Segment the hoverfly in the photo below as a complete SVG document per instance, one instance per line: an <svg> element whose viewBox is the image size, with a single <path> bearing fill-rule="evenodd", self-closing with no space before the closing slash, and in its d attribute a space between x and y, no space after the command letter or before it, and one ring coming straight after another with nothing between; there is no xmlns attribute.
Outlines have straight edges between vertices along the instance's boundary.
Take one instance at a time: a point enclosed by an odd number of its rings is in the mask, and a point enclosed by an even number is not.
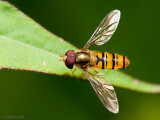
<svg viewBox="0 0 160 120"><path fill-rule="evenodd" d="M63 60L66 66L70 69L72 69L74 65L79 68L81 68L88 79L100 99L106 108L110 111L114 113L118 113L119 111L119 107L118 102L115 91L108 78L102 74L98 73L94 74L88 71L89 68L111 69L115 69L126 68L130 63L130 62L127 57L121 55L106 53L108 52L103 53L91 51L88 50L89 47L94 44L99 45L101 45L107 42L111 37L114 33L118 25L120 18L120 11L118 10L112 10L102 21L89 40L83 48L82 50L77 51L71 50L67 51L65 55L63 56Z"/></svg>

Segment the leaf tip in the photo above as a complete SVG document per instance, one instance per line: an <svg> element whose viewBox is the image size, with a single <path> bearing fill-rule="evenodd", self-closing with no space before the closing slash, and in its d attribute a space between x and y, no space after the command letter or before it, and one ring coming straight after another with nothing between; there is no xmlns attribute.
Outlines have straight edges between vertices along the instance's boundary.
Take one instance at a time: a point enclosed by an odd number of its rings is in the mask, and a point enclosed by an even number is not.
<svg viewBox="0 0 160 120"><path fill-rule="evenodd" d="M160 93L160 85L158 85L158 93Z"/></svg>

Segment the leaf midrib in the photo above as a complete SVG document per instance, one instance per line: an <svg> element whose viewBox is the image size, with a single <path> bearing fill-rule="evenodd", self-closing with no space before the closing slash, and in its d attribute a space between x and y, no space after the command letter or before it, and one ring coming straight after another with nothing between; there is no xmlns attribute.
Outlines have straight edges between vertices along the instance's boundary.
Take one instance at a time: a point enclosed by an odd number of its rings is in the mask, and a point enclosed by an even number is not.
<svg viewBox="0 0 160 120"><path fill-rule="evenodd" d="M54 56L60 56L56 54L55 54L44 49L42 49L38 47L34 46L30 44L28 44L24 42L18 41L20 40L13 39L9 37L2 35L0 35L0 37L5 38L18 43L19 44L20 44L30 47L41 50L42 51L44 51Z"/></svg>

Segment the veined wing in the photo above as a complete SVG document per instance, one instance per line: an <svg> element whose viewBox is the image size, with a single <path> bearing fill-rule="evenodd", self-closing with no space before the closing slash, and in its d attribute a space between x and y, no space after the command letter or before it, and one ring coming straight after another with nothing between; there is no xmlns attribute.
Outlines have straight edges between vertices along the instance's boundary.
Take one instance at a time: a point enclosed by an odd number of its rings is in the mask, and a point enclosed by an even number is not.
<svg viewBox="0 0 160 120"><path fill-rule="evenodd" d="M118 102L115 91L109 80L103 76L103 77L97 74L98 75L93 75L93 74L85 70L84 71L84 72L90 82L97 94L100 99L106 108L110 111L114 113L118 113L119 111L119 107Z"/></svg>
<svg viewBox="0 0 160 120"><path fill-rule="evenodd" d="M97 45L101 45L107 42L111 37L114 33L118 25L120 18L120 11L118 10L114 10L110 12L102 21L91 37L89 40L83 48L83 50L87 50L89 47L95 43Z"/></svg>

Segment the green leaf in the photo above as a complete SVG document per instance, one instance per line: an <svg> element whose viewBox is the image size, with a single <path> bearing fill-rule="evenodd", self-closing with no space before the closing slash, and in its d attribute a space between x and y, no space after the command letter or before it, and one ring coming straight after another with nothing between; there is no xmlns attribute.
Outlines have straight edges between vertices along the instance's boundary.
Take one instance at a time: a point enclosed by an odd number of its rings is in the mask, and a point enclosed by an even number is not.
<svg viewBox="0 0 160 120"><path fill-rule="evenodd" d="M62 61L58 61L62 58L58 57L69 50L77 50L77 48L65 41L61 38L54 35L46 30L30 18L25 15L7 2L0 1L0 21L1 25L0 30L0 69L15 69L33 71L54 74L62 76L67 76L74 77L80 79L82 79L84 75L82 70L78 69L73 76L72 75L73 70L68 69ZM160 85L153 84L145 82L140 81L123 73L119 71L111 70L98 70L109 78L114 86L120 87L141 92L152 93L160 93Z"/></svg>

